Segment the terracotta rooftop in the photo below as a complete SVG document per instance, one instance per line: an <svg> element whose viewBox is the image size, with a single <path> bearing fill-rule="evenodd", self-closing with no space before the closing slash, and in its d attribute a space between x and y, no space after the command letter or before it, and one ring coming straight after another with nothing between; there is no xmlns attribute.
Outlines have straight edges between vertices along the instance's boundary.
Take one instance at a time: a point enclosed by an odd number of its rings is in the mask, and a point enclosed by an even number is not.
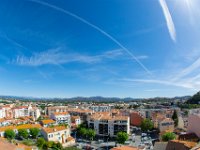
<svg viewBox="0 0 200 150"><path fill-rule="evenodd" d="M51 133L60 131L68 129L64 126L54 126L53 128L47 127L43 128L43 130L47 133Z"/></svg>
<svg viewBox="0 0 200 150"><path fill-rule="evenodd" d="M119 147L115 147L110 150L140 150L136 147L128 146L121 146Z"/></svg>
<svg viewBox="0 0 200 150"><path fill-rule="evenodd" d="M68 115L70 113L66 112L54 112L53 114L57 116L58 115Z"/></svg>
<svg viewBox="0 0 200 150"><path fill-rule="evenodd" d="M55 123L55 121L51 119L46 119L48 120L41 120L42 124L46 124Z"/></svg>
<svg viewBox="0 0 200 150"><path fill-rule="evenodd" d="M116 115L118 116L113 116L108 112L100 112L102 113L99 112L97 113L95 113L90 116L91 119L96 120L117 120L115 121L120 120L128 120L129 117L127 116L122 116Z"/></svg>
<svg viewBox="0 0 200 150"><path fill-rule="evenodd" d="M41 128L41 125L39 124L22 124L24 125L14 126L10 126L0 127L0 131L4 131L8 129L13 129L11 130L18 129L16 130L20 129L24 129L37 128Z"/></svg>

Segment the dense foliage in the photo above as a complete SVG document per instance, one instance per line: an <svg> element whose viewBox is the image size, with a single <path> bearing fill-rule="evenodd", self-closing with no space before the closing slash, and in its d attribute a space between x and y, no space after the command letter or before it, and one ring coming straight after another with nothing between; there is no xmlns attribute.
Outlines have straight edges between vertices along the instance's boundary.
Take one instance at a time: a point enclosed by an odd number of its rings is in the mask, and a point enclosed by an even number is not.
<svg viewBox="0 0 200 150"><path fill-rule="evenodd" d="M31 128L30 130L29 128L30 134L32 137L33 138L37 138L38 135L40 131L38 128Z"/></svg>
<svg viewBox="0 0 200 150"><path fill-rule="evenodd" d="M176 127L178 124L178 118L177 111L175 109L174 112L172 116L172 118Z"/></svg>
<svg viewBox="0 0 200 150"><path fill-rule="evenodd" d="M58 142L56 143L52 141L45 141L45 139L43 138L38 138L36 143L39 148L43 150L46 150L50 148L51 149L60 150L64 150L64 149L61 143Z"/></svg>
<svg viewBox="0 0 200 150"><path fill-rule="evenodd" d="M200 102L200 92L197 93L193 96L186 102L189 104L199 104Z"/></svg>
<svg viewBox="0 0 200 150"><path fill-rule="evenodd" d="M28 129L18 129L18 136L20 137L24 137L22 138L27 139L29 135L28 131L26 130Z"/></svg>
<svg viewBox="0 0 200 150"><path fill-rule="evenodd" d="M176 138L176 135L175 134L171 132L168 132L162 135L162 140L164 141L168 141L172 140Z"/></svg>
<svg viewBox="0 0 200 150"><path fill-rule="evenodd" d="M10 129L5 130L5 134L4 132L6 138L10 139L10 140L14 139L16 135L14 131Z"/></svg>
<svg viewBox="0 0 200 150"><path fill-rule="evenodd" d="M144 131L152 130L154 126L152 121L149 119L144 119L141 124L141 130Z"/></svg>
<svg viewBox="0 0 200 150"><path fill-rule="evenodd" d="M127 133L125 132L118 132L117 135L117 139L116 139L118 143L123 144L124 144L127 139L128 141L128 137L129 137Z"/></svg>

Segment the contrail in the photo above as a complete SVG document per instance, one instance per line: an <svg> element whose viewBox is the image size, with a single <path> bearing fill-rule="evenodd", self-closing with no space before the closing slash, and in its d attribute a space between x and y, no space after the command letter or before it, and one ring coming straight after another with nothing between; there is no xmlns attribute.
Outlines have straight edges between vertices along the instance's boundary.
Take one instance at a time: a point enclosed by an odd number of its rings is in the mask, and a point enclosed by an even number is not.
<svg viewBox="0 0 200 150"><path fill-rule="evenodd" d="M134 60L150 75L151 75L151 72L146 68L148 67L145 67L143 63L139 61L135 55L133 54L124 46L117 40L109 34L102 29L86 20L82 18L75 14L61 8L51 4L38 0L29 0L27 1L31 1L51 8L64 13L84 23L95 29L101 33L105 36L107 37L115 43L120 47Z"/></svg>
<svg viewBox="0 0 200 150"><path fill-rule="evenodd" d="M167 25L170 35L173 41L176 42L176 32L173 20L172 19L171 15L166 2L165 0L159 0L159 2L163 11Z"/></svg>

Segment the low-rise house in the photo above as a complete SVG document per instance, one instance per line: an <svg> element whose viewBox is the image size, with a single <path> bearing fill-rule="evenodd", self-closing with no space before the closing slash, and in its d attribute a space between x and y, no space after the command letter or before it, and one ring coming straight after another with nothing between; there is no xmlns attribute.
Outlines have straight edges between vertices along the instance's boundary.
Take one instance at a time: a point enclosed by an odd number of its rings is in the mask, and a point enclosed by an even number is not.
<svg viewBox="0 0 200 150"><path fill-rule="evenodd" d="M70 115L68 112L55 112L51 114L50 117L51 119L55 120L57 124L63 124L64 123L70 125L71 124L71 120Z"/></svg>
<svg viewBox="0 0 200 150"><path fill-rule="evenodd" d="M48 127L56 125L56 121L55 121L51 119L47 119L45 120L41 120L40 122L43 127Z"/></svg>
<svg viewBox="0 0 200 150"><path fill-rule="evenodd" d="M71 116L71 123L76 126L77 126L81 124L81 120L79 116Z"/></svg>
<svg viewBox="0 0 200 150"><path fill-rule="evenodd" d="M0 127L0 137L4 137L5 130L10 129L14 131L16 134L18 131L18 129L25 129L29 130L31 128L36 128L41 129L42 128L40 124L24 124L22 125L14 126L10 126Z"/></svg>
<svg viewBox="0 0 200 150"><path fill-rule="evenodd" d="M44 128L42 128L41 133L45 139L45 140L49 141L60 142L63 146L67 146L71 145L75 143L75 141L70 135L70 129L68 127L62 126L55 126L52 128L48 128L50 127Z"/></svg>
<svg viewBox="0 0 200 150"><path fill-rule="evenodd" d="M5 126L9 126L11 124L12 120L10 119L1 118L0 121L0 127Z"/></svg>

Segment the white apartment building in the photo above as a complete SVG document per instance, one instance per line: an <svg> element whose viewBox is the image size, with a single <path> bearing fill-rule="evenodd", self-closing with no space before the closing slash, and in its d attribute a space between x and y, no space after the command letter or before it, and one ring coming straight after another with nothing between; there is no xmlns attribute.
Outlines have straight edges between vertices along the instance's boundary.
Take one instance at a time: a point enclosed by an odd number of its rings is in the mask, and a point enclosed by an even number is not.
<svg viewBox="0 0 200 150"><path fill-rule="evenodd" d="M97 135L103 136L107 136L114 137L116 136L118 132L123 131L121 132L126 132L128 135L130 132L130 118L127 116L113 116L109 113L96 113L88 117L88 124L89 128L91 128L95 130Z"/></svg>
<svg viewBox="0 0 200 150"><path fill-rule="evenodd" d="M37 107L33 107L29 105L30 106L21 106L13 108L13 112L14 118L26 117L30 116L33 117L34 120L38 119L40 116L40 111Z"/></svg>
<svg viewBox="0 0 200 150"><path fill-rule="evenodd" d="M71 124L71 118L69 113L67 112L55 112L51 114L50 117L51 119L55 120L57 124L60 124L65 123L69 125Z"/></svg>
<svg viewBox="0 0 200 150"><path fill-rule="evenodd" d="M94 112L107 112L111 111L111 107L108 105L92 105L94 106L90 106L89 109L90 109Z"/></svg>
<svg viewBox="0 0 200 150"><path fill-rule="evenodd" d="M79 126L81 124L81 120L79 116L71 116L71 123L72 123L77 126L78 124Z"/></svg>
<svg viewBox="0 0 200 150"><path fill-rule="evenodd" d="M0 108L0 119L6 117L6 113L5 108Z"/></svg>

